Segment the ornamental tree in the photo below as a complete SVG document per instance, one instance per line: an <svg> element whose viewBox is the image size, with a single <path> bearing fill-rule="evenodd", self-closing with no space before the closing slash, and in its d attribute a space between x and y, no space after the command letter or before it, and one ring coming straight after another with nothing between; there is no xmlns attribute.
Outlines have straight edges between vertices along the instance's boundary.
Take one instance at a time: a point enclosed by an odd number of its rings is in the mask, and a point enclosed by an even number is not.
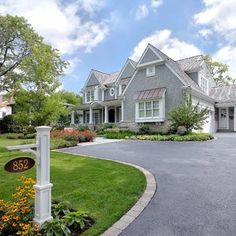
<svg viewBox="0 0 236 236"><path fill-rule="evenodd" d="M44 42L42 37L37 34L24 18L16 16L12 16L8 15L4 16L0 15L0 92L5 91L12 92L21 88L23 88L30 91L42 88L49 94L53 93L60 85L58 77L62 75L67 65L67 63L61 59L58 51Z"/></svg>
<svg viewBox="0 0 236 236"><path fill-rule="evenodd" d="M236 82L236 79L228 75L229 70L229 66L218 61L213 60L209 55L205 55L204 58L205 61L208 65L210 67L211 73L215 81L218 86L222 86L232 84Z"/></svg>
<svg viewBox="0 0 236 236"><path fill-rule="evenodd" d="M197 130L202 129L203 125L205 124L209 114L209 109L207 108L200 108L199 103L195 105L192 103L192 99L191 94L189 94L185 96L184 103L180 105L169 112L169 118L171 122L171 125L174 130L177 130L179 126L184 126L186 129L186 133L190 133L193 129Z"/></svg>

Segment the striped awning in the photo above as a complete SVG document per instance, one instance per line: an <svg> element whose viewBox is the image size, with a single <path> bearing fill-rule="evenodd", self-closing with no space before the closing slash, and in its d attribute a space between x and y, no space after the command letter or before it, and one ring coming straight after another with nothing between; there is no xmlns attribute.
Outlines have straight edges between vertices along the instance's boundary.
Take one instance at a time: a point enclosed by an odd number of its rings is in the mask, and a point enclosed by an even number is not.
<svg viewBox="0 0 236 236"><path fill-rule="evenodd" d="M134 99L137 100L143 100L148 99L159 98L163 97L164 93L165 95L166 90L167 89L163 87L161 88L156 88L148 90L139 91L135 94Z"/></svg>

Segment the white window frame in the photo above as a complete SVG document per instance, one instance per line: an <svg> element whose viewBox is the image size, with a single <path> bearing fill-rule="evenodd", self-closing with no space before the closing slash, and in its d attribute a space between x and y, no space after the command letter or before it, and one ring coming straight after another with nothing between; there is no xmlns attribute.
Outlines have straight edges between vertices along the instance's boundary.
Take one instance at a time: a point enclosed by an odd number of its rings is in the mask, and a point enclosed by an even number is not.
<svg viewBox="0 0 236 236"><path fill-rule="evenodd" d="M86 103L89 103L95 101L95 90L88 90L85 94Z"/></svg>
<svg viewBox="0 0 236 236"><path fill-rule="evenodd" d="M208 95L209 89L209 83L208 79L201 75L200 76L199 85L204 92Z"/></svg>
<svg viewBox="0 0 236 236"><path fill-rule="evenodd" d="M115 88L111 87L109 91L110 96L113 97L115 94Z"/></svg>
<svg viewBox="0 0 236 236"><path fill-rule="evenodd" d="M159 99L145 100L137 101L135 105L135 121L138 122L161 122L165 121L165 98L163 97ZM158 101L159 105L159 114L158 116L154 116L153 114L156 109L153 107L153 103ZM139 106L140 103L144 103L144 117L140 117L139 114L140 111ZM151 102L151 109L149 109L149 111L151 110L151 116L148 116L147 118L147 113L146 104L148 103Z"/></svg>
<svg viewBox="0 0 236 236"><path fill-rule="evenodd" d="M155 68L156 70L155 65L151 65L151 66L146 67L146 77L150 77L155 75ZM151 69L151 73L150 71Z"/></svg>

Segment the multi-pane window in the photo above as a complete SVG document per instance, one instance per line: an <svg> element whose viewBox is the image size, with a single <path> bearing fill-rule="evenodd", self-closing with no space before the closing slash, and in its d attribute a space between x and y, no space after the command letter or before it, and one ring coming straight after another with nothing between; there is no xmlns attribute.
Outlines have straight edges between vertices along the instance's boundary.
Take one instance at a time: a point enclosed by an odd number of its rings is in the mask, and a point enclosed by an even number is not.
<svg viewBox="0 0 236 236"><path fill-rule="evenodd" d="M139 105L139 117L141 118L145 117L145 103L143 102L139 102L138 107Z"/></svg>
<svg viewBox="0 0 236 236"><path fill-rule="evenodd" d="M205 93L208 93L208 80L206 78L202 77L200 79L200 86Z"/></svg>
<svg viewBox="0 0 236 236"><path fill-rule="evenodd" d="M157 101L147 101L139 102L138 105L138 118L152 118L159 117L160 113L160 109L159 100L155 100Z"/></svg>
<svg viewBox="0 0 236 236"><path fill-rule="evenodd" d="M147 77L152 76L156 75L155 74L155 65L153 65L146 68L146 75Z"/></svg>
<svg viewBox="0 0 236 236"><path fill-rule="evenodd" d="M87 102L91 102L94 101L94 90L90 90L92 91L87 91L86 94L86 100Z"/></svg>

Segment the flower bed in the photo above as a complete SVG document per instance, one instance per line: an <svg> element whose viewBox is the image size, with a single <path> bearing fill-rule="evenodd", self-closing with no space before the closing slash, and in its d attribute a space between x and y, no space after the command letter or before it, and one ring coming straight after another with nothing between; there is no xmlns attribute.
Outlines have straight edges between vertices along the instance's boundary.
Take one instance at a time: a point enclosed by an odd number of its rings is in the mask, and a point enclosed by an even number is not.
<svg viewBox="0 0 236 236"><path fill-rule="evenodd" d="M85 142L89 142L93 141L93 140L95 136L95 132L91 131L92 130L87 130L81 131L74 129L67 129L65 130L52 131L51 133L51 137L54 138L60 138L65 140L68 141Z"/></svg>
<svg viewBox="0 0 236 236"><path fill-rule="evenodd" d="M148 135L142 134L143 135L129 131L115 130L109 130L107 131L106 132L105 137L111 139L128 139L141 140L160 141L180 141L178 142L185 141L205 141L210 140L214 138L211 134L203 133L192 133L187 135L169 134L170 135L154 134L151 135L147 134Z"/></svg>
<svg viewBox="0 0 236 236"><path fill-rule="evenodd" d="M34 210L33 205L33 201L35 192L33 188L35 182L33 179L24 177L23 176L19 178L21 185L16 188L16 193L12 195L14 200L11 202L6 202L0 199L0 229L1 235L29 235L33 236L46 235L79 235L93 225L94 221L86 212L80 211L76 211L72 209L69 202L62 202L56 203L52 205L52 210L53 220L49 222L45 222L40 230L37 224L33 222L33 214Z"/></svg>

